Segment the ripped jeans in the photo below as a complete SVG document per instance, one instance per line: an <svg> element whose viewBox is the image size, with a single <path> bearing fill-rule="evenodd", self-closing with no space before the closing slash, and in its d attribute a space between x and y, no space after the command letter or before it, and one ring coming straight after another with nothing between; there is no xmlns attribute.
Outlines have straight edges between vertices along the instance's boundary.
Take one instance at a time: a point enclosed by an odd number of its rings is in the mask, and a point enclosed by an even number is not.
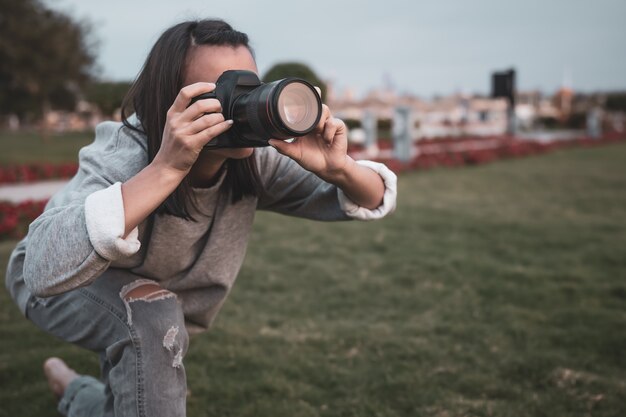
<svg viewBox="0 0 626 417"><path fill-rule="evenodd" d="M173 293L163 290L145 297L127 299L126 294L138 286L146 283L157 284L125 270L110 268L89 286L48 298L30 297L26 311L27 317L40 328L64 340L99 353L102 377L101 381L89 376L81 376L70 383L59 402L59 413L72 417L91 416L157 417L161 416L176 417L185 416L187 391L185 370L182 361L188 347L188 338L181 305Z"/></svg>

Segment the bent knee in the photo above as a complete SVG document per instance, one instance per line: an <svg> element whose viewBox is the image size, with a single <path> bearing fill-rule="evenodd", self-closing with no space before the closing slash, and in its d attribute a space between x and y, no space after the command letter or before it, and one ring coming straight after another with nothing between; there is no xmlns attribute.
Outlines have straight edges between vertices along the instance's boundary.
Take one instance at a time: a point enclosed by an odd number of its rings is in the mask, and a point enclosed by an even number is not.
<svg viewBox="0 0 626 417"><path fill-rule="evenodd" d="M173 323L177 325L184 324L184 320L182 312L182 308L178 303L176 294L168 290L163 288L154 281L146 279L140 279L125 285L120 291L120 296L125 306L127 314L127 321L129 325L133 325L134 319L141 320L145 325L158 327L160 323L164 324L169 323Z"/></svg>

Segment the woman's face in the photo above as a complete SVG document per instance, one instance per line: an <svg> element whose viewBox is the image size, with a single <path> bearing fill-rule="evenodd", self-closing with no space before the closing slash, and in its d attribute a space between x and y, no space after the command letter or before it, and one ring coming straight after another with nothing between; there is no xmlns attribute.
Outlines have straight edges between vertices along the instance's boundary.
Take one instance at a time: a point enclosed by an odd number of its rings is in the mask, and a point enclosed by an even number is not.
<svg viewBox="0 0 626 417"><path fill-rule="evenodd" d="M248 70L258 74L258 69L250 51L244 46L233 47L229 46L215 46L199 45L192 48L189 52L186 71L184 82L184 86L198 82L215 82L224 71L231 70ZM204 150L203 153L208 152L228 158L232 158L239 159L249 157L253 152L253 148L235 148L229 149Z"/></svg>

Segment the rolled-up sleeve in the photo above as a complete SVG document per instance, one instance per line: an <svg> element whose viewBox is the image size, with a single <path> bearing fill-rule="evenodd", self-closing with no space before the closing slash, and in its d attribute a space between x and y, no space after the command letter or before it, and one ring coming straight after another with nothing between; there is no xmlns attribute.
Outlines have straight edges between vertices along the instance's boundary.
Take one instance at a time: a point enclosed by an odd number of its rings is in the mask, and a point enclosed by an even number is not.
<svg viewBox="0 0 626 417"><path fill-rule="evenodd" d="M349 217L360 220L373 220L380 219L395 211L397 196L397 176L384 164L366 160L358 160L357 163L370 169L377 173L383 180L385 188L382 205L374 209L369 209L360 206L349 199L341 189L338 189L338 196L340 207Z"/></svg>
<svg viewBox="0 0 626 417"><path fill-rule="evenodd" d="M134 254L140 249L140 243L138 239L138 230L136 226L124 239L125 223L125 217L121 187L121 182L117 182L107 188L92 193L85 199L85 213L86 225L90 241L96 252L104 258L110 261L115 261Z"/></svg>

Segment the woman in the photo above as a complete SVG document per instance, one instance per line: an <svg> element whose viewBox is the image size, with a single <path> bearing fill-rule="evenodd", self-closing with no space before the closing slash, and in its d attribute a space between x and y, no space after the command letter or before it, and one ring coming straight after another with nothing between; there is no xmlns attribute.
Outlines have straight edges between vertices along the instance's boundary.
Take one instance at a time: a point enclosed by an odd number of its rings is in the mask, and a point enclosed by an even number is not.
<svg viewBox="0 0 626 417"><path fill-rule="evenodd" d="M233 125L224 119L217 99L200 100L190 106L190 98L213 90L218 76L230 68L258 72L246 35L217 20L180 23L164 32L155 45L123 105L123 123L106 122L97 126L95 142L79 152L80 168L75 177L49 201L43 214L31 224L28 234L13 251L7 271L7 287L24 314L39 327L63 339L100 353L102 380L76 374L61 359L49 358L43 366L53 391L59 398L59 412L71 416L185 416L186 381L183 360L188 344L188 334L208 329L229 293L244 258L248 237L257 208L318 220L378 219L395 208L396 178L384 165L366 161L355 162L347 154L346 126L323 105L323 115L315 131L290 143L273 139L269 148L204 150L202 146ZM127 117L131 106L137 114Z"/></svg>

